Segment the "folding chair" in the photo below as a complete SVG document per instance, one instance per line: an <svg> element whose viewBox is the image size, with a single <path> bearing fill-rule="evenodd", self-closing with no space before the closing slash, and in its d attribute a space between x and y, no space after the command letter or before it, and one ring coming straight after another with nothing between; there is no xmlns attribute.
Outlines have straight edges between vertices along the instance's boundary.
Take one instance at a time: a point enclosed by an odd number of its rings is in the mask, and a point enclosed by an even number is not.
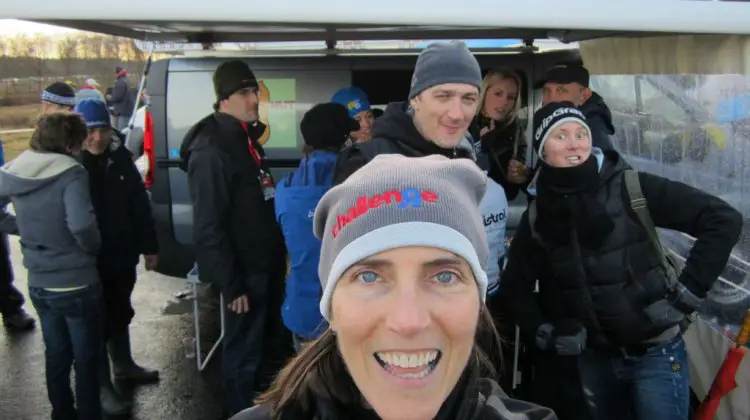
<svg viewBox="0 0 750 420"><path fill-rule="evenodd" d="M224 337L225 327L225 308L224 297L220 293L220 308L219 306L220 315L221 333L204 359L203 359L201 351L200 313L199 304L199 287L206 285L200 281L197 262L187 275L187 282L192 288L193 314L195 331L196 355L197 366L199 371L203 371L213 356L215 352L220 346Z"/></svg>

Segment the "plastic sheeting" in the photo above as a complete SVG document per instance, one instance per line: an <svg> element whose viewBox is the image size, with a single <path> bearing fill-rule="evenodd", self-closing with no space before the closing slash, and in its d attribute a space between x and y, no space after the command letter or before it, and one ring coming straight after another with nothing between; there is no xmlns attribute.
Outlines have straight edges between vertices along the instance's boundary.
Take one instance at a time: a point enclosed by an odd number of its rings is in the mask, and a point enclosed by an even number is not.
<svg viewBox="0 0 750 420"><path fill-rule="evenodd" d="M609 74L750 74L750 36L695 35L636 38L605 38L580 42L579 47L583 61L592 74L602 75Z"/></svg>

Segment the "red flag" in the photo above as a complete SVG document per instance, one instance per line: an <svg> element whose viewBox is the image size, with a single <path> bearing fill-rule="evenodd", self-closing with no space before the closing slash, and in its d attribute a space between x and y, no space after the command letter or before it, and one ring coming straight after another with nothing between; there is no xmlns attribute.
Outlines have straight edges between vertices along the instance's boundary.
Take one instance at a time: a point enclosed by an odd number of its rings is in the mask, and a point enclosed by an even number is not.
<svg viewBox="0 0 750 420"><path fill-rule="evenodd" d="M720 405L721 399L737 387L736 378L736 374L743 359L748 350L744 346L747 344L750 333L750 309L745 318L742 329L738 335L735 345L729 349L725 358L718 372L706 397L695 414L693 420L712 420L717 412Z"/></svg>
<svg viewBox="0 0 750 420"><path fill-rule="evenodd" d="M718 409L722 398L731 392L737 385L735 377L741 362L748 349L741 347L734 347L729 349L727 355L718 372L706 398L702 403L694 416L694 420L712 420Z"/></svg>

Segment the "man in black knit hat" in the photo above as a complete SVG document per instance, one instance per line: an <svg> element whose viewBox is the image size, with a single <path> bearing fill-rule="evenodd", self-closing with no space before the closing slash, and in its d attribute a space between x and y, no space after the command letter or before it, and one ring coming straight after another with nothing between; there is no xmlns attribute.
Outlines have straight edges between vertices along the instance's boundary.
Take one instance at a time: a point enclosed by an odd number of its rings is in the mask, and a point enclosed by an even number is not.
<svg viewBox="0 0 750 420"><path fill-rule="evenodd" d="M41 94L41 110L43 114L64 111L73 111L74 103L75 92L71 86L63 82L54 82L43 90Z"/></svg>
<svg viewBox="0 0 750 420"><path fill-rule="evenodd" d="M233 414L252 405L254 390L264 386L266 369L273 370L267 359L283 358L285 353L292 354L291 339L280 320L286 262L283 237L274 215L275 184L254 124L258 122L258 82L246 62L235 60L220 64L213 76L216 97L215 112L195 124L185 136L181 149L182 169L186 171L193 205L193 226L198 268L201 280L212 283L218 287L228 307L223 344L223 372L228 414ZM289 342L288 349L281 349L285 334Z"/></svg>

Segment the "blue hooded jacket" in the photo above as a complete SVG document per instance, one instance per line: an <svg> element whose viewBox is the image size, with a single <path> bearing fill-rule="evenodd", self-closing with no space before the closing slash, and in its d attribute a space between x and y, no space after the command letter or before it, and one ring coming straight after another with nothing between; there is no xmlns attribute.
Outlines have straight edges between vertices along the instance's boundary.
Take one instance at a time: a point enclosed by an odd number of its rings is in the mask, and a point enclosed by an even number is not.
<svg viewBox="0 0 750 420"><path fill-rule="evenodd" d="M282 317L285 324L294 334L306 340L315 339L327 328L327 324L321 314L319 307L321 291L318 269L321 247L321 241L313 235L313 217L318 203L324 194L332 187L334 170L337 154L331 152L315 151L302 160L298 169L280 180L277 185L275 200L275 208L276 218L282 229L290 260L291 266L286 282L286 295L282 308Z"/></svg>

